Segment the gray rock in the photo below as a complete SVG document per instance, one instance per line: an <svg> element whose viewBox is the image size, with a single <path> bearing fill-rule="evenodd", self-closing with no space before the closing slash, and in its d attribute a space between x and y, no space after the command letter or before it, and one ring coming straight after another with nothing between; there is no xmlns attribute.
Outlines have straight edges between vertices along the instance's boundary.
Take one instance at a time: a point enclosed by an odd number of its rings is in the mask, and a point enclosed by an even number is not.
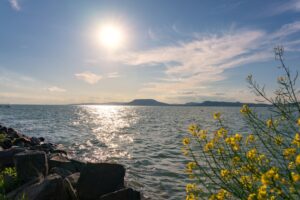
<svg viewBox="0 0 300 200"><path fill-rule="evenodd" d="M54 173L59 175L63 178L64 178L72 174L71 172L62 168L54 167L49 170L49 174L54 174Z"/></svg>
<svg viewBox="0 0 300 200"><path fill-rule="evenodd" d="M9 133L8 132L8 129L5 127L1 127L0 129L0 133L5 134Z"/></svg>
<svg viewBox="0 0 300 200"><path fill-rule="evenodd" d="M27 144L27 147L30 143L30 139L29 139L25 137L18 137L20 138L15 138L12 143L14 144L12 145L21 146L26 146Z"/></svg>
<svg viewBox="0 0 300 200"><path fill-rule="evenodd" d="M39 139L35 137L31 137L30 140L32 146L35 146L40 144L40 140Z"/></svg>
<svg viewBox="0 0 300 200"><path fill-rule="evenodd" d="M140 192L137 191L130 188L126 188L110 193L106 194L102 196L101 196L99 200L140 200L141 198Z"/></svg>
<svg viewBox="0 0 300 200"><path fill-rule="evenodd" d="M76 169L74 166L71 161L67 158L59 154L58 154L54 156L53 156L48 160L49 164L49 169L56 167L61 168L62 168L69 171L73 173L78 171Z"/></svg>
<svg viewBox="0 0 300 200"><path fill-rule="evenodd" d="M0 144L2 148L7 149L8 149L12 147L12 143L11 139L7 138L6 138L0 143L2 144Z"/></svg>
<svg viewBox="0 0 300 200"><path fill-rule="evenodd" d="M35 178L31 180L32 181L27 182L19 187L12 191L7 194L6 195L6 199L10 199L8 200L14 199L18 200L20 199L16 198L17 195L22 194L22 191L26 189L26 188L31 186L32 185L37 183L41 181L41 179L39 178Z"/></svg>
<svg viewBox="0 0 300 200"><path fill-rule="evenodd" d="M41 181L39 181L39 182L24 188L24 189L17 194L14 199L20 199L23 195L27 198L25 199L36 200L72 200L63 181L62 177L56 174L51 174Z"/></svg>
<svg viewBox="0 0 300 200"><path fill-rule="evenodd" d="M24 148L19 148L20 147L16 148L12 148L7 150L4 150L0 151L0 169L1 169L5 167L10 167L14 165L14 161L13 159L15 154L22 152L26 151L25 150Z"/></svg>
<svg viewBox="0 0 300 200"><path fill-rule="evenodd" d="M69 179L68 180L74 188L77 188L77 184L80 176L80 173L78 172L76 173L74 173L66 177L65 179Z"/></svg>
<svg viewBox="0 0 300 200"><path fill-rule="evenodd" d="M34 178L42 176L46 176L48 173L48 165L45 152L39 151L27 151L25 152L16 154L14 157L15 164L18 176L21 182L26 182Z"/></svg>
<svg viewBox="0 0 300 200"><path fill-rule="evenodd" d="M124 182L125 170L124 166L118 164L100 163L87 163L85 167L81 171L77 186L77 191L78 195L81 200L88 200L97 199L101 196L108 193L118 190L124 187Z"/></svg>
<svg viewBox="0 0 300 200"><path fill-rule="evenodd" d="M16 138L22 137L22 135L13 129L12 128L8 128L7 133L9 137L13 139Z"/></svg>

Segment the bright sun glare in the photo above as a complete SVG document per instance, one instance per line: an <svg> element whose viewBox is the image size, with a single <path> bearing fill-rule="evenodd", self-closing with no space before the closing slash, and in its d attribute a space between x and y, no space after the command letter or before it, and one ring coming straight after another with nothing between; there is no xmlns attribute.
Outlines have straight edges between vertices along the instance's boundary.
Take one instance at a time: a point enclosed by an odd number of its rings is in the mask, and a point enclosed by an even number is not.
<svg viewBox="0 0 300 200"><path fill-rule="evenodd" d="M100 30L100 36L99 34L101 44L107 48L111 49L115 49L121 47L121 46L124 41L124 33L121 28L120 26L115 25L111 24L107 24L109 25L104 25Z"/></svg>

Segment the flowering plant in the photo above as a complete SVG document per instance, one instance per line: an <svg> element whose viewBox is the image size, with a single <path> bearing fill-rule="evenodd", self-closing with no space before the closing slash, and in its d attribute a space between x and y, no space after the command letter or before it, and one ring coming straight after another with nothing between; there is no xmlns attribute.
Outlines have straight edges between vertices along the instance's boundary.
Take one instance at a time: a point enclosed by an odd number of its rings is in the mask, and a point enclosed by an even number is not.
<svg viewBox="0 0 300 200"><path fill-rule="evenodd" d="M243 105L240 112L249 127L250 132L247 134L236 133L229 130L223 123L221 113L213 113L213 119L217 122L217 127L214 131L202 129L200 125L193 124L189 126L188 131L191 134L183 139L183 153L192 160L186 164L186 172L192 181L186 185L186 200L201 199L219 200L226 199L270 200L281 199L300 199L300 105L297 95L296 84L297 74L293 78L289 69L283 62L283 47L275 47L275 54L280 63L285 75L278 78L279 89L275 91L275 97L268 97L265 92L253 79L251 75L247 79L252 90L257 95L270 104L269 108L271 112L269 119L265 120L261 119L255 111L247 105Z"/></svg>

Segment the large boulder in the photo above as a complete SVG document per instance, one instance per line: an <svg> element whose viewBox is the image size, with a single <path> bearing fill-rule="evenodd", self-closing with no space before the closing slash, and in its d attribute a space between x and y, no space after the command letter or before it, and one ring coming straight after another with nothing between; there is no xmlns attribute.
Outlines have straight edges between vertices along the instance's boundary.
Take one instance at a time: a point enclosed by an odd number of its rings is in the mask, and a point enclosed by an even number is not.
<svg viewBox="0 0 300 200"><path fill-rule="evenodd" d="M114 192L103 195L98 199L100 200L140 200L141 198L140 192L137 191L130 188L125 188Z"/></svg>
<svg viewBox="0 0 300 200"><path fill-rule="evenodd" d="M124 187L124 182L125 170L124 166L118 164L102 163L87 163L85 167L82 169L77 185L77 192L80 200L91 200L101 198L99 197L103 195L120 189Z"/></svg>
<svg viewBox="0 0 300 200"><path fill-rule="evenodd" d="M36 200L73 200L73 199L70 195L66 185L65 184L63 180L59 175L55 174L51 174L44 179L40 181L39 182L26 187L15 195L14 199L20 199L23 195L27 198L25 199Z"/></svg>
<svg viewBox="0 0 300 200"><path fill-rule="evenodd" d="M20 153L19 153L14 156L14 159L17 172L19 178L21 182L26 182L32 179L37 177L46 176L48 173L48 165L46 156L45 152L39 151L28 151Z"/></svg>
<svg viewBox="0 0 300 200"><path fill-rule="evenodd" d="M22 152L26 151L25 150L24 148L11 148L7 150L0 151L0 169L3 169L5 167L10 167L14 165L14 161L13 159L15 154Z"/></svg>

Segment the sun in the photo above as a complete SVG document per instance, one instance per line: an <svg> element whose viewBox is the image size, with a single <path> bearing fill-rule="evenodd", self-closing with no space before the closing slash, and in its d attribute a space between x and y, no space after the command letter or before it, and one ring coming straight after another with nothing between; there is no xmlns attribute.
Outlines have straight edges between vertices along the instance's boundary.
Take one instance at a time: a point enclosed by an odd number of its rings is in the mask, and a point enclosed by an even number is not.
<svg viewBox="0 0 300 200"><path fill-rule="evenodd" d="M101 27L99 37L101 45L109 49L115 49L119 48L123 45L124 39L124 32L121 27L121 26L113 24L107 24Z"/></svg>

